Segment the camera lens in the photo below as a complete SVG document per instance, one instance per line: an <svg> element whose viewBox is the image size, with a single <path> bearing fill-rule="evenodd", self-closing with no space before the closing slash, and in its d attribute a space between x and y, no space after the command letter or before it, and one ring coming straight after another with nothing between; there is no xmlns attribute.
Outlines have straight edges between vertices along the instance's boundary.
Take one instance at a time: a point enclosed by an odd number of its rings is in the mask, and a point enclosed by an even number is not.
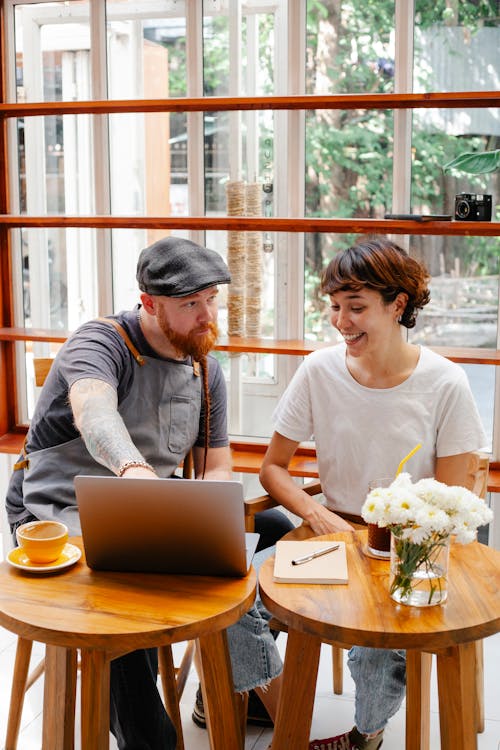
<svg viewBox="0 0 500 750"><path fill-rule="evenodd" d="M456 205L456 216L459 218L465 218L469 215L470 211L470 204L465 200L459 200Z"/></svg>

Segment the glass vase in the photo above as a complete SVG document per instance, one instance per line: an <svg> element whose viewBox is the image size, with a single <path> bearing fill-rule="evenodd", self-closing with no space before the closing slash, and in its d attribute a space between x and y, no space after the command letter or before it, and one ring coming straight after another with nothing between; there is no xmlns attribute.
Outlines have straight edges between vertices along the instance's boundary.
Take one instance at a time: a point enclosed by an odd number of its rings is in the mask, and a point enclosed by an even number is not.
<svg viewBox="0 0 500 750"><path fill-rule="evenodd" d="M433 606L444 602L447 597L447 580L448 572L450 536L434 533L418 544L391 533L390 578L390 595L397 602L402 604L420 607Z"/></svg>

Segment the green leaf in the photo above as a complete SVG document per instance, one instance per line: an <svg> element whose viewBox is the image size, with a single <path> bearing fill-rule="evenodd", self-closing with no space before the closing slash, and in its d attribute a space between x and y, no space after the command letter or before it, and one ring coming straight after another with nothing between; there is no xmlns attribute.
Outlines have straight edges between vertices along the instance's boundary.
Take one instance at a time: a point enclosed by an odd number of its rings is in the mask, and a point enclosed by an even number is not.
<svg viewBox="0 0 500 750"><path fill-rule="evenodd" d="M493 172L500 167L500 149L476 153L464 153L449 162L442 167L445 173L453 169L471 174L480 174Z"/></svg>

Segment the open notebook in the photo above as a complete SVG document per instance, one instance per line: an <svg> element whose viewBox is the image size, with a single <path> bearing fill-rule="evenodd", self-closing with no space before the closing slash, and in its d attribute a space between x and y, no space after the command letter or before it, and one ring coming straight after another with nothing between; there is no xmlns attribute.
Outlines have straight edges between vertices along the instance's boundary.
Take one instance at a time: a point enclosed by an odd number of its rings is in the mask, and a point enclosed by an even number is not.
<svg viewBox="0 0 500 750"><path fill-rule="evenodd" d="M245 533L243 488L240 482L207 480L100 477L96 476L76 476L74 481L87 563L92 569L105 570L229 576L244 576L249 569L259 535Z"/></svg>

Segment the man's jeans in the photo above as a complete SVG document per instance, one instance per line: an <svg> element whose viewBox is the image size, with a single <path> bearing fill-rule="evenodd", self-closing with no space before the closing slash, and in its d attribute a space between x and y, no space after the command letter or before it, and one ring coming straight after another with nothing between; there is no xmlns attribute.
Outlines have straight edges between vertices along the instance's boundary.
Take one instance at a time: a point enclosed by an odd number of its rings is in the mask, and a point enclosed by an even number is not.
<svg viewBox="0 0 500 750"><path fill-rule="evenodd" d="M356 686L355 705L355 725L362 734L372 734L384 728L389 720L399 709L405 694L406 682L406 659L404 650L392 650L354 647L349 650L348 665Z"/></svg>

